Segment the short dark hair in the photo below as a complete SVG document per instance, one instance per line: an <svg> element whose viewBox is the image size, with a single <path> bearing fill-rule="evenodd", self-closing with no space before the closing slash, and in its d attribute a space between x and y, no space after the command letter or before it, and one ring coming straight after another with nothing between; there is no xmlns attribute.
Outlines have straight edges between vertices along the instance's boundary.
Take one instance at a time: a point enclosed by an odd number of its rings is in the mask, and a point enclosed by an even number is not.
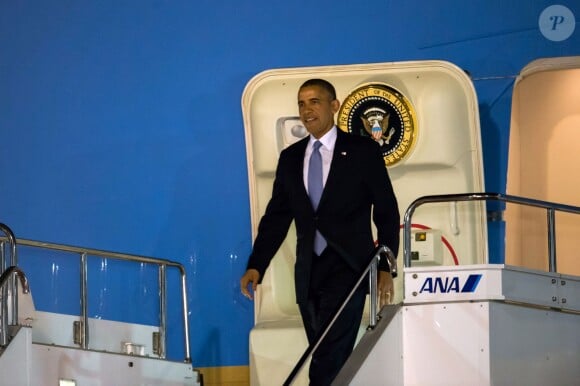
<svg viewBox="0 0 580 386"><path fill-rule="evenodd" d="M336 98L336 92L334 86L329 82L323 79L314 78L306 81L301 85L299 90L303 90L301 89L308 87L317 86L324 89L325 90L330 94L331 98L331 100L335 100Z"/></svg>

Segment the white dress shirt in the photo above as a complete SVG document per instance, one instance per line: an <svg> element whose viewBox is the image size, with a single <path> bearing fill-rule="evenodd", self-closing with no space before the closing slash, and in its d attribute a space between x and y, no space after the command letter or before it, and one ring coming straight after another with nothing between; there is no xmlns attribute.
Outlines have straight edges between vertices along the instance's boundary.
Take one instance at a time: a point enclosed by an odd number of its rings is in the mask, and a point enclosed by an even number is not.
<svg viewBox="0 0 580 386"><path fill-rule="evenodd" d="M319 139L322 144L319 150L322 159L323 175L323 187L325 186L328 176L333 154L337 136L337 127L333 126L326 134ZM309 162L313 149L313 144L317 139L311 136L305 152L303 170L303 179L305 187L308 193L308 180Z"/></svg>

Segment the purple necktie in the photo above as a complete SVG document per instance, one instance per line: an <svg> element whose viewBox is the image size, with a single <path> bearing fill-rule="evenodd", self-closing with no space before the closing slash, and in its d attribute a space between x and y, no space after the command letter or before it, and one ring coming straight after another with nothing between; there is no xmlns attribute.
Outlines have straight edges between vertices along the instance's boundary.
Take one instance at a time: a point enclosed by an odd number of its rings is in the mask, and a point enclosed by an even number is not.
<svg viewBox="0 0 580 386"><path fill-rule="evenodd" d="M308 184L308 191L311 202L314 209L316 211L322 194L323 188L322 157L319 150L322 145L320 141L315 141L313 145L313 151L309 161ZM321 255L327 244L325 240L318 230L316 230L314 244L314 250L317 255Z"/></svg>

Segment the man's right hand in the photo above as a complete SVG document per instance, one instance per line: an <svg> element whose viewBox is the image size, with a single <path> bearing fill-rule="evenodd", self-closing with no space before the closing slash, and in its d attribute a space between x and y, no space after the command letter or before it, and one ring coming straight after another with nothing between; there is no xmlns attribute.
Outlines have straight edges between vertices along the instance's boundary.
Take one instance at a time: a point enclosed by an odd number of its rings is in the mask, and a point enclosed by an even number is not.
<svg viewBox="0 0 580 386"><path fill-rule="evenodd" d="M255 269L248 269L245 273L240 280L240 286L242 294L249 299L253 301L253 294L256 290L260 277L259 272ZM252 292L249 291L249 285L251 284Z"/></svg>

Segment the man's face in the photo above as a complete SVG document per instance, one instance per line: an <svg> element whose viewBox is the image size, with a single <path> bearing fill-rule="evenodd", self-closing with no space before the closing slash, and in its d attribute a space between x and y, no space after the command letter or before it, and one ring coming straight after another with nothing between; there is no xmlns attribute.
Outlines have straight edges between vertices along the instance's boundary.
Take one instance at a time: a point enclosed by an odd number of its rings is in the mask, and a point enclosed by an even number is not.
<svg viewBox="0 0 580 386"><path fill-rule="evenodd" d="M309 133L317 139L321 137L333 127L334 123L334 114L339 110L339 101L335 99L333 101L331 96L324 88L317 86L308 86L301 89L298 94L298 105L300 118Z"/></svg>

